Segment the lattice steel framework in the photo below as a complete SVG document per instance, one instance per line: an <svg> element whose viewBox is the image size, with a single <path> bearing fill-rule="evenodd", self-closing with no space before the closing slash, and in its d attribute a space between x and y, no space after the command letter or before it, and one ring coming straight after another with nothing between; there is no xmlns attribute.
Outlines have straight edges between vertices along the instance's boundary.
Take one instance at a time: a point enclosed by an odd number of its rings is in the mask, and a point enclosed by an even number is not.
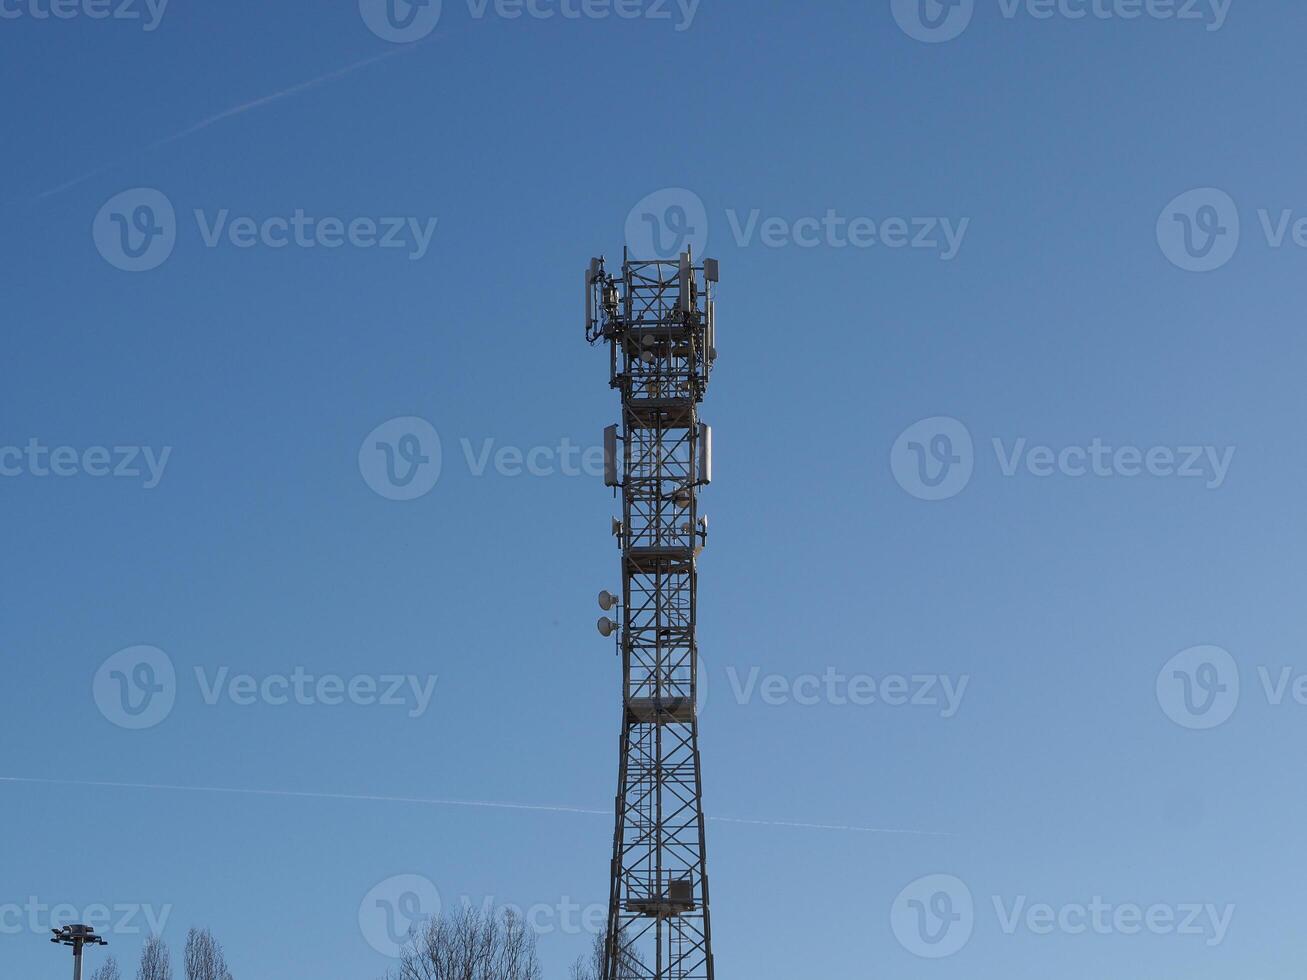
<svg viewBox="0 0 1307 980"><path fill-rule="evenodd" d="M622 553L623 586L617 642L623 665L623 716L604 980L714 980L698 739L697 560L707 537L707 520L698 511L698 490L711 481L711 433L697 415L716 355L713 292L718 275L714 259L697 266L689 251L676 260L624 260L620 276L607 274L602 259L593 260L586 275L588 341L609 343L611 385L622 394L622 423L605 433L607 484L621 488L622 518L612 526Z"/></svg>

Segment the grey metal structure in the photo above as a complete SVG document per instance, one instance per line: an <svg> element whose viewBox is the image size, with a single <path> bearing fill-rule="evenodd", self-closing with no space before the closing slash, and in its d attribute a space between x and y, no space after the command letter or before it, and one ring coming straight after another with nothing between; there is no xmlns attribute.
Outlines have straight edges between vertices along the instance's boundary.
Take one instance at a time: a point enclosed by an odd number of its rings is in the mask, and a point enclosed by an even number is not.
<svg viewBox="0 0 1307 980"><path fill-rule="evenodd" d="M604 980L714 980L698 728L697 561L707 537L707 520L699 514L698 491L711 481L711 432L698 416L716 356L714 297L719 267L711 258L698 265L689 251L676 260L624 259L620 274L608 274L603 259L593 259L586 273L586 339L609 344L611 386L621 394L622 422L605 431L606 483L621 490L623 516L612 525L621 551L622 597L600 595L602 609L620 604L620 623L604 617L598 625L603 636L615 635L623 667L623 715Z"/></svg>
<svg viewBox="0 0 1307 980"><path fill-rule="evenodd" d="M87 945L107 946L108 942L95 933L89 925L76 924L50 930L53 934L50 942L71 947L73 951L74 963L74 980L81 980L82 976L83 952L83 947Z"/></svg>

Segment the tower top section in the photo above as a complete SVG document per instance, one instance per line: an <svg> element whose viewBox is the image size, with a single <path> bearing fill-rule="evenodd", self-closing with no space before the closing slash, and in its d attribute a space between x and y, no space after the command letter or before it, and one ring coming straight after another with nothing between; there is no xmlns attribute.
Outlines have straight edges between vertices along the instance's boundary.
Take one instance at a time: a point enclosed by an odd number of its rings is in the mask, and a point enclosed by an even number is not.
<svg viewBox="0 0 1307 980"><path fill-rule="evenodd" d="M585 273L585 335L592 345L605 340L610 343L612 354L611 385L633 400L648 398L702 400L716 357L715 314L715 291L720 278L718 261L710 258L697 261L690 250L673 259L635 259L624 253L621 272L609 273L603 257L592 259Z"/></svg>

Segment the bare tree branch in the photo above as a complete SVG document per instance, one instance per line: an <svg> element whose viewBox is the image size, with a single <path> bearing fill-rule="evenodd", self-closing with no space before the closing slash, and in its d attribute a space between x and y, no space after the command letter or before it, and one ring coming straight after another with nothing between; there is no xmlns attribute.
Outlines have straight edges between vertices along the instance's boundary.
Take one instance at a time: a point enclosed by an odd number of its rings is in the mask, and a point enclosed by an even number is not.
<svg viewBox="0 0 1307 980"><path fill-rule="evenodd" d="M186 980L233 980L226 964L222 947L214 938L209 930L192 928L188 934L185 952L185 966Z"/></svg>
<svg viewBox="0 0 1307 980"><path fill-rule="evenodd" d="M172 980L172 971L168 946L158 936L151 936L146 942L142 951L140 964L137 974L137 980Z"/></svg>
<svg viewBox="0 0 1307 980"><path fill-rule="evenodd" d="M408 945L402 952L398 969L391 974L391 980L541 980L541 968L537 957L536 938L514 912L505 909L498 917L468 907L430 920L416 929Z"/></svg>

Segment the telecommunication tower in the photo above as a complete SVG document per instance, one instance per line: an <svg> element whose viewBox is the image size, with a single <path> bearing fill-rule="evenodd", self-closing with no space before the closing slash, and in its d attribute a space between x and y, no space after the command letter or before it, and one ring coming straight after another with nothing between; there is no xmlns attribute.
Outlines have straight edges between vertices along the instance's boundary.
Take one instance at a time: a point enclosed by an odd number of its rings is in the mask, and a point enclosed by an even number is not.
<svg viewBox="0 0 1307 980"><path fill-rule="evenodd" d="M689 250L674 260L637 260L625 254L620 275L607 273L603 258L593 259L586 273L586 339L592 344L607 341L610 353L610 385L621 393L622 422L605 430L605 484L621 490L622 516L611 525L621 552L622 596L600 593L599 602L605 612L620 606L620 619L600 618L600 634L615 637L623 668L623 702L615 828L603 980L714 980L698 729L697 560L707 539L708 520L699 513L698 492L712 480L710 428L700 422L699 411L716 357L714 291L720 276L716 259L697 263Z"/></svg>

